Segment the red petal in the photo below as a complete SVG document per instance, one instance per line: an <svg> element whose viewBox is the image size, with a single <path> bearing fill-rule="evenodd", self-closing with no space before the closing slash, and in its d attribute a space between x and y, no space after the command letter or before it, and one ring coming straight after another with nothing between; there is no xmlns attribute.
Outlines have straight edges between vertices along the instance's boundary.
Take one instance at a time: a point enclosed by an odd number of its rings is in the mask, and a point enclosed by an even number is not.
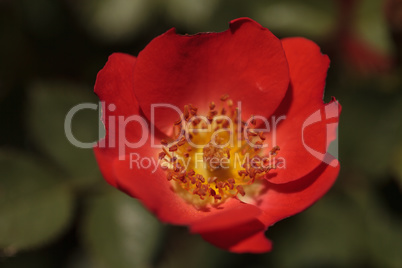
<svg viewBox="0 0 402 268"><path fill-rule="evenodd" d="M136 58L130 55L119 53L115 53L110 55L106 64L102 70L97 75L95 86L95 92L104 104L102 107L103 113L102 118L107 130L109 126L108 121L109 116L125 116L127 117L134 114L138 114L139 106L134 94L133 75ZM115 109L112 108L114 104Z"/></svg>
<svg viewBox="0 0 402 268"><path fill-rule="evenodd" d="M95 85L95 92L102 103L102 118L106 131L106 135L105 139L100 141L98 145L101 147L117 148L120 144L125 144L126 139L131 142L135 142L144 137L144 131L139 131L142 123L146 122L139 117L140 112L138 103L134 95L133 75L136 58L127 54L119 53L113 53L109 58L103 69L98 73ZM120 133L120 129L125 132Z"/></svg>
<svg viewBox="0 0 402 268"><path fill-rule="evenodd" d="M242 114L244 119L253 114L268 116L278 107L286 92L289 82L288 67L281 43L271 32L252 20L245 18L231 21L229 30L219 33L210 33L185 36L176 34L173 29L154 39L138 56L134 74L135 94L146 117L151 119L151 104L167 103L175 105L181 110L185 104L193 103L202 111L208 111L208 105L211 100L217 102L222 95L229 94L233 101L242 101ZM154 124L165 133L169 133L172 123L177 120L179 115L171 109L159 108Z"/></svg>
<svg viewBox="0 0 402 268"><path fill-rule="evenodd" d="M268 252L272 250L272 242L268 239L266 237L264 232L262 231L248 238L233 246L228 249L232 252L239 253L263 253Z"/></svg>
<svg viewBox="0 0 402 268"><path fill-rule="evenodd" d="M250 252L259 253L268 251L272 248L268 245L270 241L264 240L261 236L266 228L259 220L254 219L250 221L225 229L202 233L200 234L204 239L217 247L235 252Z"/></svg>
<svg viewBox="0 0 402 268"><path fill-rule="evenodd" d="M241 202L238 206L231 209L227 208L220 213L202 219L198 221L191 224L190 228L191 232L196 233L202 233L225 229L225 228L232 227L234 222L237 224L242 224L256 218L261 213L260 209L253 205L249 205Z"/></svg>
<svg viewBox="0 0 402 268"><path fill-rule="evenodd" d="M119 116L127 117L131 115L139 113L139 107L133 93L133 72L136 58L127 54L117 53L113 53L109 58L102 70L98 73L95 85L95 92L102 103L102 120L106 130L106 134L105 138L99 141L97 147L94 149L96 157L99 163L110 163L99 165L101 171L105 178L111 185L116 186L116 179L111 168L110 164L113 160L114 156L118 152L112 152L118 148L119 127L117 125ZM143 134L139 132L129 124L126 130L122 135L131 137L139 137ZM107 147L110 149L105 149Z"/></svg>
<svg viewBox="0 0 402 268"><path fill-rule="evenodd" d="M271 142L279 146L280 150L278 157L283 158L285 165L271 173L267 177L272 183L284 183L296 180L306 175L316 168L323 161L329 162L332 159L324 159L328 146L336 137L336 129L341 108L339 104L334 100L328 104L323 103L323 95L326 75L329 64L329 58L325 55L321 54L320 49L316 44L311 41L301 38L289 38L282 41L285 52L288 60L291 80L291 85L281 105L275 113L277 119L284 114L287 118L283 121L279 121L279 125L276 131L276 143L271 133Z"/></svg>
<svg viewBox="0 0 402 268"><path fill-rule="evenodd" d="M323 196L330 188L333 184L339 172L339 164L335 167L322 163L321 165L308 175L296 181L283 184L273 184L266 182L267 191L263 197L263 201L259 207L263 212L259 218L267 227L282 219L300 212L307 208Z"/></svg>

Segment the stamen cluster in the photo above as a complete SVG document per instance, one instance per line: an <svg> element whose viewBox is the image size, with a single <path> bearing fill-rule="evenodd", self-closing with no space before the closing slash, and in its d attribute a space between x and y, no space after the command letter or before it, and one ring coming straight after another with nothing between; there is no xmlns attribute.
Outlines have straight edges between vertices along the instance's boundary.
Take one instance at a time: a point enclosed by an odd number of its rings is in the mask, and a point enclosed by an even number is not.
<svg viewBox="0 0 402 268"><path fill-rule="evenodd" d="M199 109L190 104L184 106L184 110L181 116L174 124L174 137L170 143L165 140L160 141L163 147L158 157L163 161L162 167L167 173L167 180L172 182L175 190L183 195L186 200L198 206L204 206L208 204L218 204L231 197L244 196L248 185L253 184L256 179L262 179L270 170L275 168L274 158L279 150L277 145L267 152L264 133L255 131L256 121L253 117L247 122L241 120L239 108L233 108L233 102L226 93L220 99L220 105L219 110L214 102L210 102L206 117L197 115ZM202 155L201 168L197 155ZM236 163L240 160L240 164Z"/></svg>

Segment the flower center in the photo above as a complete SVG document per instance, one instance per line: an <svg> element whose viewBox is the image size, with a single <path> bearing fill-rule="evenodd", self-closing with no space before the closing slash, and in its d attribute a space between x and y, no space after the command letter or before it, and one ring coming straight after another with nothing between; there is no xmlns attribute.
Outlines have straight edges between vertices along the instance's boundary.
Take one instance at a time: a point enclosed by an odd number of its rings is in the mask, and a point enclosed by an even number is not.
<svg viewBox="0 0 402 268"><path fill-rule="evenodd" d="M219 205L229 198L245 196L248 188L253 184L257 184L271 169L275 168L275 157L279 149L278 145L268 150L268 144L264 144L266 139L263 132L255 130L256 120L253 116L246 122L241 120L240 112L238 108L233 107L233 102L227 94L220 98L220 108L216 107L215 103L211 102L206 116L197 115L198 109L190 104L184 106L184 111L179 119L174 124L174 136L169 143L165 140L161 141L163 148L158 157L162 160L162 168L167 172L167 180L171 182L174 190L190 203L200 208L210 205Z"/></svg>

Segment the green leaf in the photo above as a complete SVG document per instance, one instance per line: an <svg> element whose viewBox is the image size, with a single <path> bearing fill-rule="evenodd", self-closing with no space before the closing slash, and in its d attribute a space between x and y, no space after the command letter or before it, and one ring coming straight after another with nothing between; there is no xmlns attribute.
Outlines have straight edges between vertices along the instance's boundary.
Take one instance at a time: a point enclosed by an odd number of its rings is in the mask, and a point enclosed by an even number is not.
<svg viewBox="0 0 402 268"><path fill-rule="evenodd" d="M61 180L52 172L47 169L43 166L35 159L21 153L9 152L0 152L0 247L11 253L20 250L39 246L57 237L68 225L71 219L73 207L73 198L70 190L63 185Z"/></svg>
<svg viewBox="0 0 402 268"><path fill-rule="evenodd" d="M392 169L396 175L397 176L400 190L402 191L402 141L399 142L401 143L397 146L396 147L394 155L394 157L391 162L392 168Z"/></svg>
<svg viewBox="0 0 402 268"><path fill-rule="evenodd" d="M397 94L388 94L367 88L359 91L350 92L342 97L340 95L340 101L343 107L339 128L340 136L340 158L346 168L355 170L360 169L371 178L377 178L381 179L390 169L390 165L396 145L399 143L402 132L402 122L399 118L402 113L402 97ZM361 95L364 94L364 99Z"/></svg>
<svg viewBox="0 0 402 268"><path fill-rule="evenodd" d="M317 39L318 38L325 38L333 27L335 16L329 12L318 7L299 2L281 1L262 6L262 5L255 9L255 19L263 25L275 33L276 32L290 36L295 35L309 37Z"/></svg>
<svg viewBox="0 0 402 268"><path fill-rule="evenodd" d="M95 267L151 267L152 260L157 249L162 232L161 224L136 200L116 191L102 195L90 200L84 220L82 232L83 238L86 245L96 264Z"/></svg>
<svg viewBox="0 0 402 268"><path fill-rule="evenodd" d="M275 254L272 255L274 263L281 267L326 267L330 265L333 267L345 267L360 259L361 252L355 250L364 248L365 238L365 234L362 228L363 222L361 213L349 200L341 196L331 195L327 195L311 208L296 217L285 220L286 222L278 223L278 227L274 226L272 230L268 230L268 237L274 241L274 250ZM294 224L291 226L285 225L287 223ZM281 230L276 228L287 228Z"/></svg>
<svg viewBox="0 0 402 268"><path fill-rule="evenodd" d="M365 234L365 245L370 261L373 265L373 267L401 267L402 263L402 236L401 230L402 222L396 215L392 215L378 196L376 186L372 184L360 183L359 187L356 189L347 188L347 192L357 205L362 217L363 223L361 227Z"/></svg>
<svg viewBox="0 0 402 268"><path fill-rule="evenodd" d="M190 27L196 30L201 30L203 26L212 20L213 16L218 6L219 2L218 0L202 0L204 1L196 0L166 0L162 3L165 3L168 14L176 23Z"/></svg>
<svg viewBox="0 0 402 268"><path fill-rule="evenodd" d="M78 2L72 2L73 10L82 24L89 34L100 40L108 42L124 41L132 39L143 28L153 11L153 1L141 0L134 0L130 1L124 0L104 0L100 1L96 0L85 0Z"/></svg>
<svg viewBox="0 0 402 268"><path fill-rule="evenodd" d="M385 53L390 53L392 48L392 42L387 24L385 20L384 1L372 0L364 0L358 2L357 6L356 23L356 27L358 32L363 39L367 41L371 44L377 49Z"/></svg>
<svg viewBox="0 0 402 268"><path fill-rule="evenodd" d="M192 268L215 267L221 267L218 262L230 254L223 250L219 249L202 239L200 235L190 233L187 227L169 226L161 256L156 267L161 268L167 268L186 267L191 266ZM206 259L205 256L209 256Z"/></svg>
<svg viewBox="0 0 402 268"><path fill-rule="evenodd" d="M33 138L39 145L55 162L63 167L69 174L77 185L82 186L89 185L100 178L100 173L96 163L92 148L85 149L74 146L69 140L65 130L65 122L68 112L77 105L85 103L95 105L97 105L97 98L90 87L87 88L67 82L57 81L59 82L42 82L34 84L31 88L29 93L30 107L28 111L29 124ZM99 139L98 134L98 128L100 120L99 109L84 108L76 112L71 120L72 135L71 139L86 143L95 142Z"/></svg>

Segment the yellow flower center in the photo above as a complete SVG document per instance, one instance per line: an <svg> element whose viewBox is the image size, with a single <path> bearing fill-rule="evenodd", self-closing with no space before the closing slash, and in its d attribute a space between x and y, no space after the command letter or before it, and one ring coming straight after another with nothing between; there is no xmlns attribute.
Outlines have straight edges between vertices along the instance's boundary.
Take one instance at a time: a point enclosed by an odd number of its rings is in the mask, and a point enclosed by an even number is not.
<svg viewBox="0 0 402 268"><path fill-rule="evenodd" d="M198 109L191 105L185 105L181 118L174 123L174 136L170 144L165 140L161 141L163 148L158 157L162 160L162 167L167 173L167 180L171 182L174 190L188 202L199 208L209 205L219 205L229 198L245 195L248 188L257 181L263 178L271 169L275 168L274 158L279 150L278 145L269 150L265 149L268 145L263 143L266 139L262 131L257 132L255 128L257 120L252 117L246 122L241 120L239 108L233 108L233 102L227 94L220 98L220 108L217 108L214 102L210 103L208 112L206 116L197 115Z"/></svg>

